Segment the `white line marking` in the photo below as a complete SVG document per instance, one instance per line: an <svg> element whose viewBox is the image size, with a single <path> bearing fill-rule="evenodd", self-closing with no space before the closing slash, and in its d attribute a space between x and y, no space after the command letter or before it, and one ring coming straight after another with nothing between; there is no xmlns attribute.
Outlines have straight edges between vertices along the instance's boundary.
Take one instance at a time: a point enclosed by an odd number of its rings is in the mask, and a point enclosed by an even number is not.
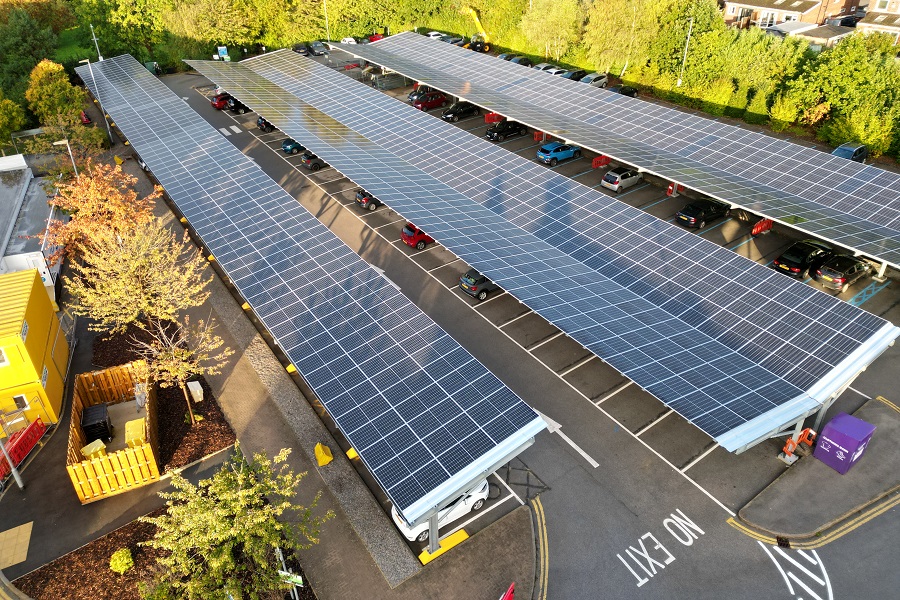
<svg viewBox="0 0 900 600"><path fill-rule="evenodd" d="M618 387L609 393L593 403L597 407L604 402L622 391L633 384L632 380L627 380L622 384Z"/></svg>
<svg viewBox="0 0 900 600"><path fill-rule="evenodd" d="M804 566L779 547L774 547L775 551L779 554L786 560L792 564L820 585L825 585L825 581L824 581L810 571Z"/></svg>
<svg viewBox="0 0 900 600"><path fill-rule="evenodd" d="M572 440L561 431L562 427L559 423L551 419L539 411L535 411L547 422L549 432L554 433L558 435L577 452L594 468L600 467L598 462L597 462Z"/></svg>
<svg viewBox="0 0 900 600"><path fill-rule="evenodd" d="M236 133L242 133L242 130L237 126L234 125L230 126L231 131L232 130Z"/></svg>
<svg viewBox="0 0 900 600"><path fill-rule="evenodd" d="M811 564L813 565L817 565L817 564L816 560L809 556L806 551L805 551L801 549L796 551L797 553Z"/></svg>
<svg viewBox="0 0 900 600"><path fill-rule="evenodd" d="M669 410L657 419L653 421L634 434L638 437L650 429L670 415L674 412L671 408Z"/></svg>
<svg viewBox="0 0 900 600"><path fill-rule="evenodd" d="M474 309L478 307L483 306L492 301L500 297L504 296L507 292L504 290L499 290L501 291L496 291L483 301L481 301L477 304L471 307Z"/></svg>
<svg viewBox="0 0 900 600"><path fill-rule="evenodd" d="M859 395L868 400L872 400L872 397L871 397L856 389L851 386L847 388Z"/></svg>
<svg viewBox="0 0 900 600"><path fill-rule="evenodd" d="M426 272L430 273L434 271L442 268L452 264L456 262L462 261L458 257L453 260L449 262L430 269L427 269Z"/></svg>
<svg viewBox="0 0 900 600"><path fill-rule="evenodd" d="M506 501L513 497L509 495L501 499L500 499L487 509L477 511L473 517L463 522L445 534L439 537L442 539L462 529L482 516L497 508Z"/></svg>
<svg viewBox="0 0 900 600"><path fill-rule="evenodd" d="M815 550L811 550L811 552L815 558L817 562L821 568L822 572L822 576L824 577L829 600L833 599L833 592L828 575L823 563L819 557Z"/></svg>
<svg viewBox="0 0 900 600"><path fill-rule="evenodd" d="M523 501L502 478L496 475L496 472L494 472L495 477L499 480L502 485L507 488L512 495L517 499L520 505L525 505L524 499Z"/></svg>
<svg viewBox="0 0 900 600"><path fill-rule="evenodd" d="M792 572L788 572L788 577L794 580L795 583L806 591L810 595L816 600L822 600L822 598L818 595Z"/></svg>
<svg viewBox="0 0 900 600"><path fill-rule="evenodd" d="M598 357L594 354L591 355L577 362L572 366L564 371L558 374L559 377L562 378L566 375L577 369Z"/></svg>
<svg viewBox="0 0 900 600"><path fill-rule="evenodd" d="M522 318L529 315L535 313L529 309L528 311L509 320L498 326L498 328L501 328Z"/></svg>
<svg viewBox="0 0 900 600"><path fill-rule="evenodd" d="M794 594L794 590L786 574L779 563L772 554L766 545L759 541L757 542L763 550L769 557L775 565L779 572L782 576L790 594L792 595Z"/></svg>
<svg viewBox="0 0 900 600"><path fill-rule="evenodd" d="M560 330L558 333L551 336L528 348L527 347L528 352L532 352L536 349L545 344L559 337L565 333Z"/></svg>
<svg viewBox="0 0 900 600"><path fill-rule="evenodd" d="M708 450L704 452L679 471L683 474L717 448L719 447L719 443L714 443Z"/></svg>
<svg viewBox="0 0 900 600"><path fill-rule="evenodd" d="M227 128L223 127L218 129L225 137L232 135L230 131Z"/></svg>

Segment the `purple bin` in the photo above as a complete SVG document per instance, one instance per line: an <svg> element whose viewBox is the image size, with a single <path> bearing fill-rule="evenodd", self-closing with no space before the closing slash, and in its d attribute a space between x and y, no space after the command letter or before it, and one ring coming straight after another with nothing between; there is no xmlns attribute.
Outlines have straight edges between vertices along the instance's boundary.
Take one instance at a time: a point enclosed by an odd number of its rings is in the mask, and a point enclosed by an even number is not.
<svg viewBox="0 0 900 600"><path fill-rule="evenodd" d="M813 455L818 459L841 474L845 474L862 456L876 428L875 426L845 413L839 413L827 424L819 435Z"/></svg>

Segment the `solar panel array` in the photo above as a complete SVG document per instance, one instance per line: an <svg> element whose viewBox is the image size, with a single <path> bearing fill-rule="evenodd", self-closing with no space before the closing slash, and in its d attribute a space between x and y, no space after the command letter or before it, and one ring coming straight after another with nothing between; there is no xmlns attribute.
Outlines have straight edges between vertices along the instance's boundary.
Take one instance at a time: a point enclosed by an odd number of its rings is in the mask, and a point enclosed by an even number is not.
<svg viewBox="0 0 900 600"><path fill-rule="evenodd" d="M719 199L893 265L900 268L900 175L857 163L740 128L543 73L407 32L364 46L337 45L351 53L526 124Z"/></svg>
<svg viewBox="0 0 900 600"><path fill-rule="evenodd" d="M791 376L809 386L815 381L807 369L829 371L886 324L880 319L819 294L826 303L798 308L847 326L856 338L830 332L821 342L810 339L801 351L803 368L780 375L771 369L783 365L776 355L797 339L759 348L745 356L739 352L738 333L747 333L747 322L731 333L720 320L725 310L709 319L697 291L681 287L677 296L664 298L666 290L649 290L646 299L635 293L656 283L626 271L628 258L608 249L595 258L613 258L610 277L570 256L552 235L545 241L525 230L542 223L558 235L566 232L555 220L565 215L544 213L520 196L508 196L503 184L504 172L526 175L532 164L485 143L488 154L472 153L446 171L460 146L444 138L445 129L459 131L312 61L279 51L237 65L195 61L187 62L290 135L310 147L340 171L432 235L538 313L604 359L731 450L747 442L733 431L787 404L800 413L818 405ZM528 190L574 191L598 195L614 208L629 207L543 169L543 175L554 180L530 182ZM677 249L687 249L689 237L676 244L680 231L631 208L659 235L669 234ZM737 267L756 266L759 275L782 277L723 250L721 255ZM493 170L490 153L513 157L507 171ZM728 279L707 268L697 275L712 277L711 285L728 285ZM692 313L673 315L659 306L668 300ZM679 258L671 249L661 249L667 263ZM478 186L489 196L481 205L468 197L481 195ZM639 244L643 230L627 242ZM786 314L799 317L803 314L787 307ZM674 264L661 272L671 275ZM793 323L785 331L796 333ZM728 265L716 263L721 271Z"/></svg>
<svg viewBox="0 0 900 600"><path fill-rule="evenodd" d="M411 521L417 521L515 453L546 426L540 417L473 357L194 111L127 54L92 65L104 106L281 347L317 395L396 507ZM90 87L95 85L83 66L79 72Z"/></svg>

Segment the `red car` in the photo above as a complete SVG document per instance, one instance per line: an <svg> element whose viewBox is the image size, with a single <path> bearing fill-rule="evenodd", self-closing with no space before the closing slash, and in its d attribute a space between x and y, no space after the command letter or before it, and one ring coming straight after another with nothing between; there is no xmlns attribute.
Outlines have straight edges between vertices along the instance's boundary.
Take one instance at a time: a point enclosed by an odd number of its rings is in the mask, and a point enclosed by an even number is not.
<svg viewBox="0 0 900 600"><path fill-rule="evenodd" d="M424 250L427 244L435 242L435 240L411 223L407 222L403 228L401 234L402 241L409 246L419 250Z"/></svg>
<svg viewBox="0 0 900 600"><path fill-rule="evenodd" d="M412 105L418 109L424 111L439 107L445 107L448 102L447 97L441 92L435 91L431 91L417 97Z"/></svg>
<svg viewBox="0 0 900 600"><path fill-rule="evenodd" d="M221 93L214 96L211 100L211 106L218 110L222 110L226 108L228 100L232 97L227 93Z"/></svg>

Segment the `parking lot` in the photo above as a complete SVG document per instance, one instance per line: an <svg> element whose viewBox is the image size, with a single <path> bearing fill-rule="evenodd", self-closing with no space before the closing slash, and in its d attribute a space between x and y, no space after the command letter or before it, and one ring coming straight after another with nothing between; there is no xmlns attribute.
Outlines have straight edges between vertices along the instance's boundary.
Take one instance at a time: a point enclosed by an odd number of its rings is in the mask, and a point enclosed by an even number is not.
<svg viewBox="0 0 900 600"><path fill-rule="evenodd" d="M501 289L495 291L481 302L459 289L459 277L471 268L437 241L420 251L403 244L399 235L407 220L386 206L370 211L359 207L354 199L357 186L330 167L313 172L301 165L301 154L286 154L280 147L287 136L277 130L267 134L256 128L256 114L236 115L223 111L235 124L220 129L225 136L248 132L291 169L292 186L312 193L295 194L301 203L377 268L401 259L417 266L424 290L426 280L442 286L470 311L471 319L448 331L465 347L491 343L499 336L513 343L540 364L549 378L577 393L586 404L608 418L676 472L704 490L727 510L736 511L787 468L775 458L784 440L769 440L738 456L721 449L710 438ZM649 178L617 195L599 185L607 170L617 165L592 168L593 153L585 150L580 158L563 161L551 169L673 224L689 197L667 195L666 183ZM752 237L751 230L758 217L736 211L693 231L707 240L767 266L803 234L779 227L762 236ZM531 483L524 483L519 471L528 469L526 464L517 469L507 468L492 480L492 495L483 510L440 531L444 535L463 526L470 533L486 526L541 491L540 472L529 474ZM900 295L897 291L897 274L889 270L885 281L863 278L837 297L894 322L900 322ZM535 160L535 153L543 143L530 134L496 143L524 158ZM853 412L868 397L850 389L839 399L830 414L838 410ZM481 138L489 126L481 115L460 120L455 126ZM434 299L405 284L402 291L427 312ZM402 100L411 89L405 88L388 92ZM197 94L212 96L212 86L196 87ZM350 235L345 224L349 218L357 222ZM822 289L811 277L805 283ZM378 486L369 480L370 487L378 496ZM414 542L410 545L418 552L424 546ZM429 111L439 119L442 108ZM387 510L386 498L379 496Z"/></svg>

